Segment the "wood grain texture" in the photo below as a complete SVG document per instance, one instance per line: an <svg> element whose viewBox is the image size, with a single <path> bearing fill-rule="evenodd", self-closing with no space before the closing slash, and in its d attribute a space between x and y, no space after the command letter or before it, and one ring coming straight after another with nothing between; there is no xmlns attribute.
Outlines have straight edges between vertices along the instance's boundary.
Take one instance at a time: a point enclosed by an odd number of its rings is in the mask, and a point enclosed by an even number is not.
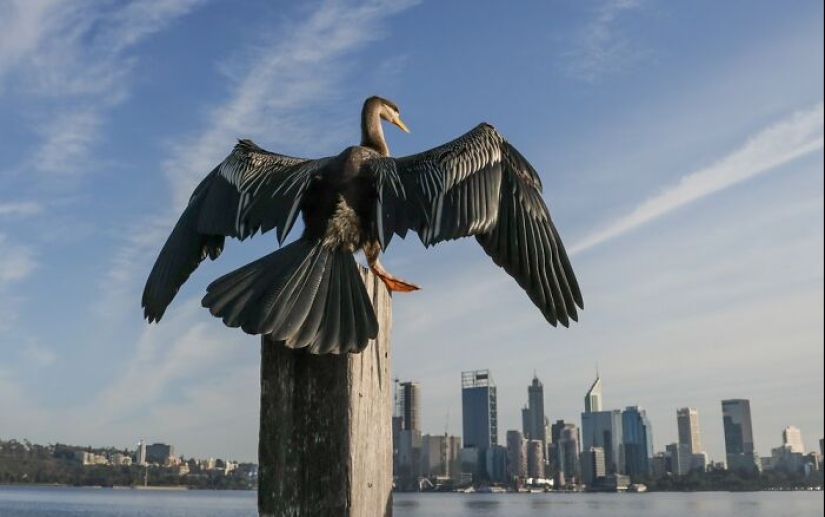
<svg viewBox="0 0 825 517"><path fill-rule="evenodd" d="M291 350L279 343L262 337L261 402L259 446L259 485L258 498L259 516L268 517L386 517L392 516L392 459L391 410L393 385L390 370L391 298L384 285L367 270L362 270L362 276L377 314L380 330L377 338L360 354L336 355L314 355L301 350Z"/></svg>

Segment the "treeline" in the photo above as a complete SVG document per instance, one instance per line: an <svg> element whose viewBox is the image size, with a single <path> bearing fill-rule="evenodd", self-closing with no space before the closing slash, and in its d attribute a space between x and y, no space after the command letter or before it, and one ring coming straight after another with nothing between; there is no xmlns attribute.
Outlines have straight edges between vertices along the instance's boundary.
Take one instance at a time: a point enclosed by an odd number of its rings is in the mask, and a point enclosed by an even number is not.
<svg viewBox="0 0 825 517"><path fill-rule="evenodd" d="M75 486L140 486L147 482L151 486L184 486L195 489L247 489L254 488L246 472L240 471L224 475L222 471L197 471L180 476L174 469L160 466L114 465L82 465L75 457L75 451L84 450L98 454L109 452L127 452L114 449L97 449L67 446L60 444L45 446L11 440L4 442L0 440L0 484L55 484Z"/></svg>
<svg viewBox="0 0 825 517"><path fill-rule="evenodd" d="M693 471L684 476L665 476L655 479L648 479L643 481L651 491L751 491L774 490L788 490L823 487L823 475L822 471L813 472L807 476L801 473L793 473L780 470L764 471L766 472L748 471L743 469L738 471L716 470L705 472Z"/></svg>

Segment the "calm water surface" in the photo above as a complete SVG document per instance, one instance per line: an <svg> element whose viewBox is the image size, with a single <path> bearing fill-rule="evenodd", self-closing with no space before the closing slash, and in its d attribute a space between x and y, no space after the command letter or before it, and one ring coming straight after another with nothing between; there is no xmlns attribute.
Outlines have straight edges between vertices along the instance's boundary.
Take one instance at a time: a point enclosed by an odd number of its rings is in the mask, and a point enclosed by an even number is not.
<svg viewBox="0 0 825 517"><path fill-rule="evenodd" d="M640 494L395 494L394 517L539 517L543 516L564 517L637 517L822 517L825 510L823 492L802 492L788 493L763 492L759 493L662 493ZM56 517L79 516L104 517L256 517L256 492L202 491L149 491L48 487L0 487L0 517Z"/></svg>

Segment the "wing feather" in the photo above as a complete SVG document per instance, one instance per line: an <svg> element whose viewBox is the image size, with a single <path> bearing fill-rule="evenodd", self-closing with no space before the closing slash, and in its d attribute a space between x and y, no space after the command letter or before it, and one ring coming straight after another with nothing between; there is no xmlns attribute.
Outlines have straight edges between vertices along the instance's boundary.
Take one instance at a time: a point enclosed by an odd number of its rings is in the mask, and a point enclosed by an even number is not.
<svg viewBox="0 0 825 517"><path fill-rule="evenodd" d="M482 124L455 140L426 152L402 158L378 157L370 162L379 194L379 201L376 233L385 248L394 234L404 237L409 230L414 230L427 248L440 242L473 235L494 262L514 278L550 323L568 325L570 319L577 320L576 305L584 307L580 289L561 240L541 195L542 187L539 175L526 159L490 125Z"/></svg>

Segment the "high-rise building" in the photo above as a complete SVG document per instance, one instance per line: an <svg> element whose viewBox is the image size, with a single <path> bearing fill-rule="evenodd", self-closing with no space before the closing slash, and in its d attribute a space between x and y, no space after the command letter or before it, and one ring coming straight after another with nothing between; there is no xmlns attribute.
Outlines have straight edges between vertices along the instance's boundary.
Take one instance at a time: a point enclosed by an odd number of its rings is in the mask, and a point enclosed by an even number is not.
<svg viewBox="0 0 825 517"><path fill-rule="evenodd" d="M482 451L498 443L497 420L497 399L496 388L489 370L462 372L462 412L464 448L475 447Z"/></svg>
<svg viewBox="0 0 825 517"><path fill-rule="evenodd" d="M794 426L788 426L783 431L782 435L783 441L783 445L787 446L791 452L804 454L805 449L800 429Z"/></svg>
<svg viewBox="0 0 825 517"><path fill-rule="evenodd" d="M758 469L761 463L755 452L753 437L750 403L748 399L731 399L722 401L723 420L727 463L729 469L734 470L742 468L749 470Z"/></svg>
<svg viewBox="0 0 825 517"><path fill-rule="evenodd" d="M693 464L693 456L690 452L689 446L685 444L675 443L666 446L666 450L670 458L671 474L675 476L683 476L689 473Z"/></svg>
<svg viewBox="0 0 825 517"><path fill-rule="evenodd" d="M422 476L433 478L440 477L442 478L458 476L457 465L460 453L460 441L458 437L450 436L446 434L440 435L434 435L424 434L421 439L420 467Z"/></svg>
<svg viewBox="0 0 825 517"><path fill-rule="evenodd" d="M506 434L508 473L509 478L517 477L522 479L527 477L527 468L526 443L521 432L514 430L508 430Z"/></svg>
<svg viewBox="0 0 825 517"><path fill-rule="evenodd" d="M698 411L695 408L689 407L677 409L677 420L679 444L688 446L691 454L698 454L702 452L698 415Z"/></svg>
<svg viewBox="0 0 825 517"><path fill-rule="evenodd" d="M598 479L606 476L605 461L605 455L603 449L599 447L591 447L582 451L581 458L582 481L589 486L594 484Z"/></svg>
<svg viewBox="0 0 825 517"><path fill-rule="evenodd" d="M574 424L566 424L560 430L554 441L555 453L558 470L563 476L567 483L576 483L580 481L581 477L581 470L579 452L579 428Z"/></svg>
<svg viewBox="0 0 825 517"><path fill-rule="evenodd" d="M522 410L523 420L523 432L525 439L532 440L538 440L545 444L547 443L545 414L544 409L544 396L543 385L535 374L530 386L528 386L528 405Z"/></svg>
<svg viewBox="0 0 825 517"><path fill-rule="evenodd" d="M602 411L602 385L600 377L597 375L595 380L587 392L584 399L585 413L596 412Z"/></svg>
<svg viewBox="0 0 825 517"><path fill-rule="evenodd" d="M140 466L144 466L147 465L147 460L146 455L147 453L146 448L146 444L145 439L141 438L138 443L136 454L135 463Z"/></svg>
<svg viewBox="0 0 825 517"><path fill-rule="evenodd" d="M409 381L398 384L397 401L398 406L397 410L398 416L402 417L402 430L420 431L420 385L416 382Z"/></svg>
<svg viewBox="0 0 825 517"><path fill-rule="evenodd" d="M635 406L627 407L622 414L622 430L625 467L624 473L635 478L646 477L652 473L653 441L651 425L644 409Z"/></svg>
<svg viewBox="0 0 825 517"><path fill-rule="evenodd" d="M527 440L527 476L533 478L543 478L545 474L544 469L544 443L539 440Z"/></svg>
<svg viewBox="0 0 825 517"><path fill-rule="evenodd" d="M604 454L606 474L624 474L624 461L622 415L622 410L613 410L611 411L585 412L581 414L582 422L582 435L581 439L582 449L586 451L591 448L600 448Z"/></svg>

